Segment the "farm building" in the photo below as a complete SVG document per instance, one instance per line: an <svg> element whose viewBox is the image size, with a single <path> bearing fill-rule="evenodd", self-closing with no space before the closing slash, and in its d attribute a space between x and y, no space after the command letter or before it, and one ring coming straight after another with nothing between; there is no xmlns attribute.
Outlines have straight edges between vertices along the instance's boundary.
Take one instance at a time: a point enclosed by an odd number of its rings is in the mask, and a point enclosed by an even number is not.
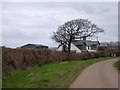
<svg viewBox="0 0 120 90"><path fill-rule="evenodd" d="M71 47L71 51L74 52L95 52L99 49L98 48L100 45L99 41L95 41L85 40L87 41L81 40L74 40L73 42L72 40ZM58 51L62 51L63 46L61 45L60 47L60 44L57 50Z"/></svg>
<svg viewBox="0 0 120 90"><path fill-rule="evenodd" d="M23 48L29 48L33 49L37 48L48 49L48 46L40 44L27 44L20 47Z"/></svg>

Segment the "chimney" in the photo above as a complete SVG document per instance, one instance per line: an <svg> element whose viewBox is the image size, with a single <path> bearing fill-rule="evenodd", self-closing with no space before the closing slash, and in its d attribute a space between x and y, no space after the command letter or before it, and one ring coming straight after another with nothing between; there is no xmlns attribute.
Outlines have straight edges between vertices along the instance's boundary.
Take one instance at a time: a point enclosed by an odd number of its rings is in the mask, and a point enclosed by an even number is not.
<svg viewBox="0 0 120 90"><path fill-rule="evenodd" d="M83 41L86 41L86 36L83 36Z"/></svg>
<svg viewBox="0 0 120 90"><path fill-rule="evenodd" d="M75 40L75 36L73 36L72 39L73 42Z"/></svg>

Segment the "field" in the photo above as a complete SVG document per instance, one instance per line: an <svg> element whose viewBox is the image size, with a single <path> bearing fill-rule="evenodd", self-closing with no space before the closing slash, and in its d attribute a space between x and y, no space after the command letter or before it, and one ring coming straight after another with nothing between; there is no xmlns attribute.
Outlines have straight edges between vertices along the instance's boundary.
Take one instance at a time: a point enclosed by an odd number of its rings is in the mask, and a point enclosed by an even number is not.
<svg viewBox="0 0 120 90"><path fill-rule="evenodd" d="M69 86L81 72L84 69L90 65L100 61L106 60L111 58L109 57L105 57L103 58L99 58L86 60L74 61L68 61L52 63L46 64L40 67L37 67L29 68L25 70L19 71L15 71L17 72L8 77L3 79L3 88L65 88L69 87Z"/></svg>

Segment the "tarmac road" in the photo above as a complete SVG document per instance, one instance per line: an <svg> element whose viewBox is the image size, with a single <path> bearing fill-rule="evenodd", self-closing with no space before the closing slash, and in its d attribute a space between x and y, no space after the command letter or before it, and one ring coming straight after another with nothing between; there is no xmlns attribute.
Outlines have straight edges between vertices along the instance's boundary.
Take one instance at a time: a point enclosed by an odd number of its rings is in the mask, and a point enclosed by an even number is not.
<svg viewBox="0 0 120 90"><path fill-rule="evenodd" d="M118 88L118 70L114 67L114 63L119 59L117 58L115 59L113 59L100 62L96 63L92 65L91 65L82 72L77 78L70 86L70 88Z"/></svg>

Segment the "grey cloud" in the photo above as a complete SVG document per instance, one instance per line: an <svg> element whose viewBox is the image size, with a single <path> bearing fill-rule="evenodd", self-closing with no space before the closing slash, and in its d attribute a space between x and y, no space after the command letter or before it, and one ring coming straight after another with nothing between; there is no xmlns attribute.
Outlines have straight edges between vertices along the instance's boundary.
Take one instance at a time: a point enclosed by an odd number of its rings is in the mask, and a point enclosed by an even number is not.
<svg viewBox="0 0 120 90"><path fill-rule="evenodd" d="M117 21L117 3L66 3L68 2L60 3L28 3L22 2L24 3L3 3L2 10L3 18L2 16L3 36L3 45L9 46L12 47L17 47L24 44L29 43L39 43L46 44L50 46L56 46L57 44L53 41L50 38L53 31L56 31L58 26L69 20L71 20L77 18L86 18L97 24L99 26L105 29L106 33L107 34L103 34L97 35L101 38L98 39L101 41L107 40L105 41L116 41L118 36L117 35L118 30L116 28L118 24ZM112 34L114 36L113 38L108 34ZM105 37L109 39L104 39L102 37Z"/></svg>

